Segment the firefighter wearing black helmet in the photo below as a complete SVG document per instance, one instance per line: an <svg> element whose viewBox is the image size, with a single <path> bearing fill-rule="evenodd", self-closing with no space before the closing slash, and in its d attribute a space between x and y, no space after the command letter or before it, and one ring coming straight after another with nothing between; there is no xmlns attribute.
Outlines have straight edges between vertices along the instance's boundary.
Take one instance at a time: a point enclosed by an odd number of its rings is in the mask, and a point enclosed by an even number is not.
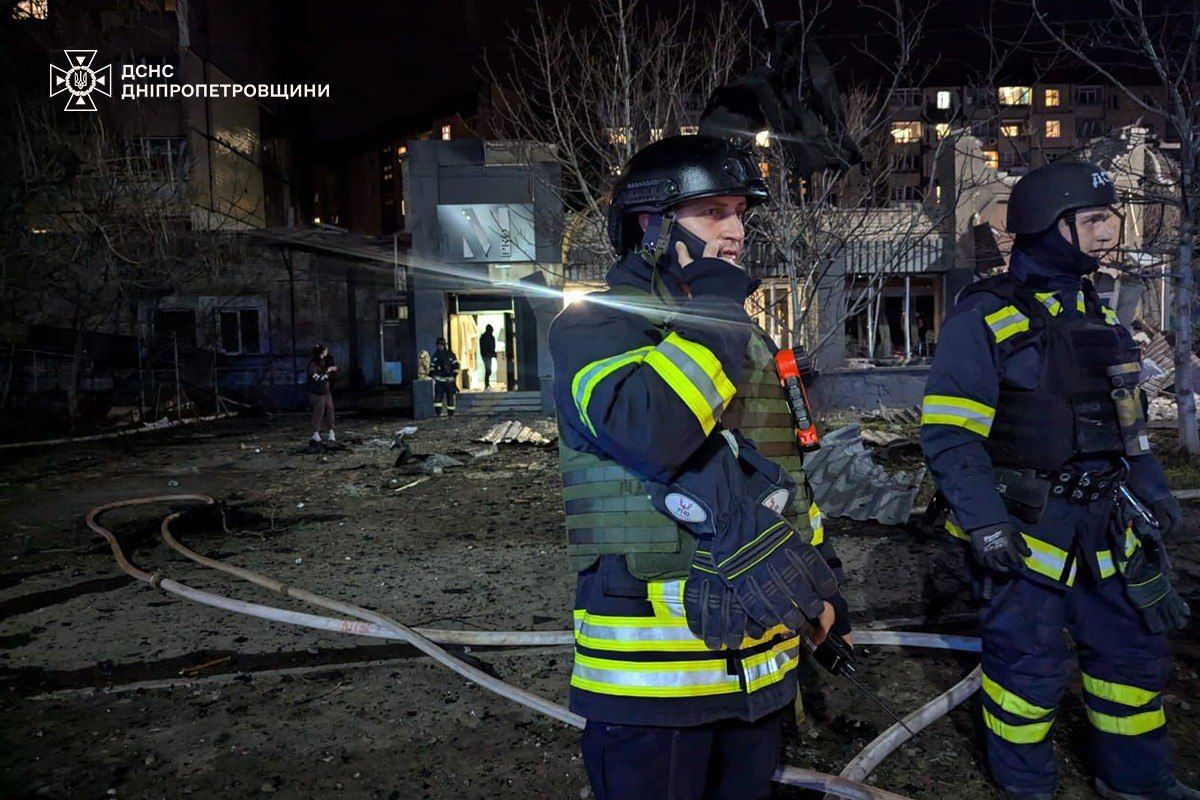
<svg viewBox="0 0 1200 800"><path fill-rule="evenodd" d="M1096 791L1106 798L1169 800L1200 797L1173 777L1162 693L1169 671L1164 633L1184 626L1190 609L1170 584L1162 542L1179 534L1181 514L1147 440L1136 387L1141 359L1132 338L1086 277L1119 242L1121 220L1114 208L1119 199L1111 176L1093 164L1059 161L1030 172L1015 184L1008 203L1008 230L1016 236L1007 274L974 283L963 292L944 326L923 401L922 445L939 489L950 510L946 530L969 546L982 598L982 709L989 769L1008 797L1051 799L1056 785L1051 733L1058 705L1070 679L1064 626L1076 641L1087 718L1091 726ZM1137 514L1136 501L1150 514Z"/></svg>
<svg viewBox="0 0 1200 800"><path fill-rule="evenodd" d="M606 276L608 287L566 307L550 328L570 565L577 575L574 611L576 645L569 706L588 720L583 737L584 758L596 798L766 798L782 744L781 725L794 700L800 647L795 613L779 615L738 599L748 582L788 598L789 610L802 609L818 631L849 632L844 603L837 591L838 566L806 492L789 411L773 368L774 346L743 310L754 283L738 265L744 244L743 214L768 196L755 158L740 146L716 137L701 135L664 138L633 155L613 193L607 229L618 258ZM745 549L716 564L713 523L725 544L743 535ZM673 506L669 490L688 484L687 501Z"/></svg>

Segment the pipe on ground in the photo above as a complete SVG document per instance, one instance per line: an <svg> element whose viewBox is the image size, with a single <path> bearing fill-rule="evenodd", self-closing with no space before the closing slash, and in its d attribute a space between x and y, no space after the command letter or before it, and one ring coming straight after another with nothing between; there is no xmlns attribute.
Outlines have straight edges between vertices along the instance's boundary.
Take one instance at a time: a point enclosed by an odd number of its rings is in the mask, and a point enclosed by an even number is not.
<svg viewBox="0 0 1200 800"><path fill-rule="evenodd" d="M498 645L569 644L572 631L536 632L445 631L433 629L418 631L377 612L300 589L240 567L224 564L188 549L170 533L170 524L180 513L171 514L163 520L161 531L167 544L194 561L299 600L354 617L359 621L320 616L243 601L190 587L156 572L153 576L129 562L112 532L97 522L98 515L117 508L161 502L190 501L214 504L213 498L202 495L170 495L113 502L90 509L85 518L88 526L106 539L120 568L132 577L173 594L203 604L264 619L316 629L404 641L465 678L501 696L580 729L586 720L560 705L495 678L459 660L433 642ZM848 778L782 765L774 777L779 782L859 800L907 800L903 797ZM978 651L978 639L891 631L863 631L855 633L859 644L904 645ZM971 676L915 713L929 712L922 728L957 706L939 702L968 680ZM881 745L879 762L909 736L901 729L901 734ZM893 729L889 730L867 748L873 747ZM895 742L883 753L883 746Z"/></svg>

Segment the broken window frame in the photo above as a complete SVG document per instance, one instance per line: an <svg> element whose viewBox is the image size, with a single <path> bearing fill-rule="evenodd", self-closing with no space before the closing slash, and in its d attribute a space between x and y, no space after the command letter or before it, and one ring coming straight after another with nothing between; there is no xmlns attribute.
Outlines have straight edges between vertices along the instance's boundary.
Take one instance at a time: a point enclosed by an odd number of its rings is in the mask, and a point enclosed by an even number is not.
<svg viewBox="0 0 1200 800"><path fill-rule="evenodd" d="M263 309L256 307L216 308L216 344L222 354L231 356L244 355L261 355L264 351L261 325ZM226 330L226 318L233 316L237 321L230 333L236 333L236 349L227 347ZM256 349L249 349L250 344L245 339L248 330L253 330ZM253 315L253 325L248 322L249 315Z"/></svg>

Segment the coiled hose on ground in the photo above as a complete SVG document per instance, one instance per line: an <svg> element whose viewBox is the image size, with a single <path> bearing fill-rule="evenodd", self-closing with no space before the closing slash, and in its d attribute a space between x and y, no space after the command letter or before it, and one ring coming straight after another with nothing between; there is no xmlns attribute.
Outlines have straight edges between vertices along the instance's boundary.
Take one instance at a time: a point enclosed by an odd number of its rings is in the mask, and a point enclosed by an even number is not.
<svg viewBox="0 0 1200 800"><path fill-rule="evenodd" d="M207 495L179 494L116 501L91 508L85 518L86 525L107 541L120 568L137 580L192 601L241 614L321 630L397 640L408 643L451 670L494 693L580 729L586 721L559 704L491 676L451 655L437 644L507 646L570 644L573 639L572 631L496 632L411 628L383 614L295 587L246 569L211 559L187 548L171 533L170 527L181 511L165 517L160 528L165 543L191 560L300 601L353 617L349 620L305 613L236 599L190 587L158 572L148 573L127 560L114 534L97 521L100 515L119 508L157 503L198 502L213 506L216 501ZM912 735L897 724L888 729L852 760L840 776L784 765L774 775L777 782L857 800L908 800L902 796L859 782L879 763ZM978 652L978 639L896 631L856 631L856 641L861 644L915 646ZM920 730L959 704L979 686L979 669L905 719L911 729Z"/></svg>

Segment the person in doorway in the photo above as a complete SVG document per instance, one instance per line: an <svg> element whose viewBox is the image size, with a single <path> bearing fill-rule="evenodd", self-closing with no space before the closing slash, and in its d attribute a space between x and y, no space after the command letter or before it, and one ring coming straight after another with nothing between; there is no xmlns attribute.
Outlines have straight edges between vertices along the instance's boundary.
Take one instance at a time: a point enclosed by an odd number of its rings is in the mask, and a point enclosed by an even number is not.
<svg viewBox="0 0 1200 800"><path fill-rule="evenodd" d="M815 641L850 629L835 558L805 484L792 418L776 372L773 341L744 311L755 282L737 263L743 250L745 209L768 199L755 154L718 136L688 135L663 138L636 153L622 171L609 208L608 235L618 255L595 302L572 303L555 319L550 331L570 569L575 573L575 657L570 683L570 708L587 719L582 741L583 759L596 800L761 800L768 797L796 692L796 668L804 650L798 632L811 624ZM767 595L779 602L770 610L762 605Z"/></svg>
<svg viewBox="0 0 1200 800"><path fill-rule="evenodd" d="M459 362L453 352L448 348L445 338L439 337L436 341L436 349L431 359L430 370L430 376L434 382L434 408L436 416L441 416L443 408L450 417L454 416L456 408L456 397L458 389L456 381L459 370Z"/></svg>
<svg viewBox="0 0 1200 800"><path fill-rule="evenodd" d="M1109 800L1200 800L1200 792L1181 784L1173 773L1163 692L1171 671L1166 634L1186 626L1190 608L1171 584L1165 548L1185 532L1181 510L1150 447L1136 385L1141 359L1131 336L1087 279L1119 239L1118 193L1111 177L1096 165L1060 160L1027 173L1012 189L1006 227L1016 237L1007 273L979 281L961 291L932 365L922 409L921 441L929 466L950 513L945 528L971 551L981 608L982 712L988 767L1007 798L1051 800L1056 787L1052 733L1058 705L1071 679L1065 627L1075 640L1091 742L1095 791Z"/></svg>
<svg viewBox="0 0 1200 800"><path fill-rule="evenodd" d="M479 349L480 355L483 361L484 377L484 386L485 390L490 388L490 381L492 370L492 366L497 354L496 349L496 341L492 324L487 324L484 331L479 340Z"/></svg>
<svg viewBox="0 0 1200 800"><path fill-rule="evenodd" d="M337 441L334 429L335 414L331 391L332 378L338 372L338 367L332 363L328 347L319 343L313 348L306 376L306 387L312 410L312 425L313 431L311 442L318 445L321 441L321 433L323 429L327 432L327 440L331 442Z"/></svg>

